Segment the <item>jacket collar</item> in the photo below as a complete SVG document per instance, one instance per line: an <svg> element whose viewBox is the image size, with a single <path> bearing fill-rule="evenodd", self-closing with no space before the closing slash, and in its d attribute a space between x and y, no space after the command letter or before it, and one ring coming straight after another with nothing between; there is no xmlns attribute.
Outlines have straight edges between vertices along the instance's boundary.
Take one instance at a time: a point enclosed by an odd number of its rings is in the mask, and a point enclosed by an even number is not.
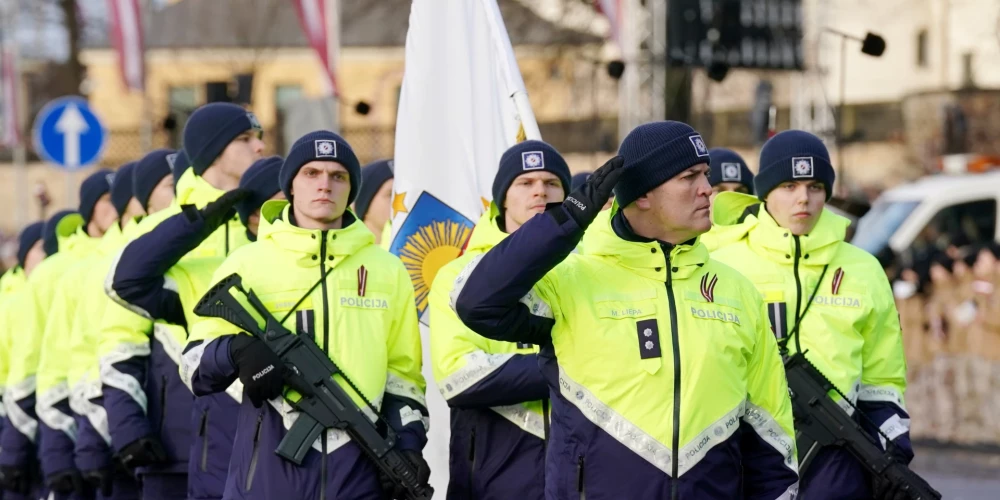
<svg viewBox="0 0 1000 500"><path fill-rule="evenodd" d="M365 247L374 244L374 236L360 220L349 210L344 213L345 226L341 229L329 230L312 230L302 228L292 223L291 204L286 200L273 200L265 203L261 211L261 220L258 232L258 241L267 241L295 256L298 265L305 267L318 266L321 252L321 244L325 239L326 245L325 257L328 265L335 267L347 257L357 253Z"/></svg>
<svg viewBox="0 0 1000 500"><path fill-rule="evenodd" d="M746 236L749 246L757 253L777 262L785 263L795 251L795 239L788 230L778 225L765 209L760 201L754 197L738 193L720 193L714 200L712 212L713 223L725 226L718 231L728 240L735 241ZM798 238L800 252L803 256L809 255L807 265L825 265L830 263L836 254L840 243L844 241L850 221L824 208L813 231Z"/></svg>
<svg viewBox="0 0 1000 500"><path fill-rule="evenodd" d="M478 253L485 253L505 239L509 235L500 229L497 220L499 216L499 211L494 203L490 203L490 209L483 213L473 230L466 248L465 252L475 251Z"/></svg>
<svg viewBox="0 0 1000 500"><path fill-rule="evenodd" d="M192 169L188 169L178 180L175 201L177 205L194 205L199 208L202 208L209 203L219 198L225 192L208 183L204 178L195 174Z"/></svg>
<svg viewBox="0 0 1000 500"><path fill-rule="evenodd" d="M635 274L652 279L665 282L667 277L666 260L663 252L669 252L672 279L686 279L697 273L700 268L708 261L708 250L696 239L676 245L640 237L633 231L615 201L611 209L601 212L585 233L582 253L607 259Z"/></svg>

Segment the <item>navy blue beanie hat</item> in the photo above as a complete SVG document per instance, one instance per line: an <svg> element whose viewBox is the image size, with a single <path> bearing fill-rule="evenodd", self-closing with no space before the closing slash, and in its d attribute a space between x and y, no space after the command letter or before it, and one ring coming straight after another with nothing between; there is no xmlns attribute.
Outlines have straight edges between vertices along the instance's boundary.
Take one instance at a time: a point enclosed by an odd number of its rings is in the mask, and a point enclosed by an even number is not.
<svg viewBox="0 0 1000 500"><path fill-rule="evenodd" d="M110 191L111 193L111 201L113 205L118 213L119 217L123 214L129 202L134 195L133 186L133 176L135 172L136 162L129 162L119 168L115 174Z"/></svg>
<svg viewBox="0 0 1000 500"><path fill-rule="evenodd" d="M709 150L711 160L709 178L709 183L713 186L726 182L739 183L746 187L749 193L754 193L754 186L753 182L754 176L747 166L745 160L738 154L730 149L722 148L713 148Z"/></svg>
<svg viewBox="0 0 1000 500"><path fill-rule="evenodd" d="M361 170L362 180L361 186L355 204L355 213L358 218L363 220L372 200L378 191L385 182L394 177L394 165L393 160L379 160L363 167Z"/></svg>
<svg viewBox="0 0 1000 500"><path fill-rule="evenodd" d="M18 237L17 261L19 266L23 268L25 264L26 257L29 251L43 236L44 222L39 221L28 225L21 232Z"/></svg>
<svg viewBox="0 0 1000 500"><path fill-rule="evenodd" d="M573 175L571 182L571 186L570 190L574 191L583 185L592 174L592 172L584 172Z"/></svg>
<svg viewBox="0 0 1000 500"><path fill-rule="evenodd" d="M280 170L279 176L280 186L287 199L292 200L291 187L292 181L302 166L312 161L327 161L339 163L345 167L349 174L351 188L347 203L349 205L353 202L359 192L361 184L361 169L359 161L349 144L340 136L332 132L324 130L307 133L293 144Z"/></svg>
<svg viewBox="0 0 1000 500"><path fill-rule="evenodd" d="M132 177L132 186L135 198L139 201L144 209L148 210L147 206L149 198L159 182L172 173L172 169L168 157L174 154L176 159L176 152L171 149L158 149L149 153L137 162Z"/></svg>
<svg viewBox="0 0 1000 500"><path fill-rule="evenodd" d="M249 227L249 218L252 213L259 208L268 200L280 191L279 175L283 160L281 156L276 155L256 160L242 176L239 183L239 187L250 191L250 195L239 202L236 207L240 219L245 227Z"/></svg>
<svg viewBox="0 0 1000 500"><path fill-rule="evenodd" d="M175 153L167 155L166 160L168 164L174 180L175 192L176 194L176 186L181 177L191 166L186 153L182 148Z"/></svg>
<svg viewBox="0 0 1000 500"><path fill-rule="evenodd" d="M68 210L63 210L54 214L44 223L43 234L43 247L48 257L58 252L58 241L57 228L61 220L72 215L78 215L76 211Z"/></svg>
<svg viewBox="0 0 1000 500"><path fill-rule="evenodd" d="M197 175L202 175L222 153L229 143L242 133L253 130L261 134L262 128L254 114L235 104L220 102L213 102L200 107L188 118L183 131L183 145L191 166Z"/></svg>
<svg viewBox="0 0 1000 500"><path fill-rule="evenodd" d="M94 208L100 197L109 192L115 177L114 171L107 169L99 169L84 180L81 185L79 195L80 204L78 210L84 221L84 227L89 224L93 215Z"/></svg>
<svg viewBox="0 0 1000 500"><path fill-rule="evenodd" d="M542 141L536 140L527 140L516 144L505 151L501 157L498 171L494 179L492 190L493 200L502 213L507 192L510 186L519 175L538 171L547 171L557 176L562 184L564 195L569 193L571 184L571 174L568 166L561 154L552 146Z"/></svg>
<svg viewBox="0 0 1000 500"><path fill-rule="evenodd" d="M784 182L803 180L818 180L824 183L827 201L832 195L832 190L835 179L835 173L830 161L828 150L821 139L811 133L799 130L786 130L775 135L766 142L761 150L759 171L754 180L757 196L763 201L772 189Z"/></svg>
<svg viewBox="0 0 1000 500"><path fill-rule="evenodd" d="M644 124L635 128L624 138L619 149L619 155L623 157L624 163L623 171L615 188L615 196L619 206L624 207L663 183L668 181L685 170L700 163L711 164L709 151L701 135L687 124L675 121L659 121Z"/></svg>

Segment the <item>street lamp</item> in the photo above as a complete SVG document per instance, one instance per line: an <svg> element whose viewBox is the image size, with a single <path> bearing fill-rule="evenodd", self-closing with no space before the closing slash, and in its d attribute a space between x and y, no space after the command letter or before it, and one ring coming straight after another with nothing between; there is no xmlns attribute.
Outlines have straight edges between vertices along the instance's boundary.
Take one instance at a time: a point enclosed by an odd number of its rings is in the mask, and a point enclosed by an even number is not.
<svg viewBox="0 0 1000 500"><path fill-rule="evenodd" d="M884 53L886 46L885 40L879 35L869 32L862 38L827 27L822 31L840 37L841 41L840 55L841 59L840 69L839 96L840 100L835 125L835 143L838 155L838 160L841 166L841 183L846 181L846 161L842 150L843 132L843 120L845 108L846 69L847 47L848 41L856 41L861 42L861 52L873 57L879 57Z"/></svg>

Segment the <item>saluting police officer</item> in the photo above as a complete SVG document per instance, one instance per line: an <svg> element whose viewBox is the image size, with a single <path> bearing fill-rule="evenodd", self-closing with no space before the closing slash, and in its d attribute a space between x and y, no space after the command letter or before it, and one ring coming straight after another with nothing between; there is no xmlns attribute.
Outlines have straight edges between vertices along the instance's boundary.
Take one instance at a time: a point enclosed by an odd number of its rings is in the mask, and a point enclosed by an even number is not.
<svg viewBox="0 0 1000 500"><path fill-rule="evenodd" d="M486 253L472 260L457 280L452 295L459 318L473 330L491 339L539 344L542 371L550 388L552 423L546 458L546 498L653 498L674 499L728 498L793 499L798 487L790 401L775 340L768 329L763 303L753 285L732 268L711 259L697 237L709 229L709 151L698 132L678 121L648 123L633 130L623 141L618 154L561 203L532 218ZM600 211L614 188L617 200L610 210ZM583 254L572 254L583 237Z"/></svg>
<svg viewBox="0 0 1000 500"><path fill-rule="evenodd" d="M875 257L844 241L849 221L824 208L832 193L835 175L827 149L819 138L805 131L789 130L772 137L761 149L759 172L754 179L756 197L735 193L721 193L716 198L712 218L729 242L713 252L711 257L736 267L755 284L766 301L774 333L790 355L801 351L850 401L834 397L850 413L855 404L863 415L853 414L902 463L908 463L913 455L909 439L909 418L904 403L906 369L897 311L889 281ZM814 450L798 449L800 457L814 456L808 470L802 471L802 497L808 499L860 499L873 497L872 484L861 464L842 448ZM876 478L875 498L893 498L896 493Z"/></svg>

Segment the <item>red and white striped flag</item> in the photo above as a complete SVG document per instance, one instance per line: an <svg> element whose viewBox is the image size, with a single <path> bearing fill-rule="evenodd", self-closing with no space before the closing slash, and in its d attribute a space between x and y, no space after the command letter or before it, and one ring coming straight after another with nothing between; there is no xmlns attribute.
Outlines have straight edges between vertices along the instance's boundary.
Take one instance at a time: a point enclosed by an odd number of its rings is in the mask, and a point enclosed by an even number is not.
<svg viewBox="0 0 1000 500"><path fill-rule="evenodd" d="M329 29L331 24L337 25L336 19L329 16L337 16L339 11L339 0L292 0L296 10L303 31L310 45L315 51L327 75L329 84L335 97L339 97L336 73L336 61L331 59L330 46L339 46L338 34L336 29ZM338 55L333 53L333 59Z"/></svg>
<svg viewBox="0 0 1000 500"><path fill-rule="evenodd" d="M594 0L594 5L597 10L607 18L610 26L608 36L616 45L621 46L620 38L619 38L621 27L622 17L622 8L621 4L623 0Z"/></svg>
<svg viewBox="0 0 1000 500"><path fill-rule="evenodd" d="M119 66L125 88L144 91L145 75L142 18L139 0L108 0L111 29L111 38L118 55Z"/></svg>
<svg viewBox="0 0 1000 500"><path fill-rule="evenodd" d="M19 74L16 65L14 49L11 42L0 45L0 113L2 117L0 143L7 147L14 148L22 143L22 136L20 128L19 97Z"/></svg>

